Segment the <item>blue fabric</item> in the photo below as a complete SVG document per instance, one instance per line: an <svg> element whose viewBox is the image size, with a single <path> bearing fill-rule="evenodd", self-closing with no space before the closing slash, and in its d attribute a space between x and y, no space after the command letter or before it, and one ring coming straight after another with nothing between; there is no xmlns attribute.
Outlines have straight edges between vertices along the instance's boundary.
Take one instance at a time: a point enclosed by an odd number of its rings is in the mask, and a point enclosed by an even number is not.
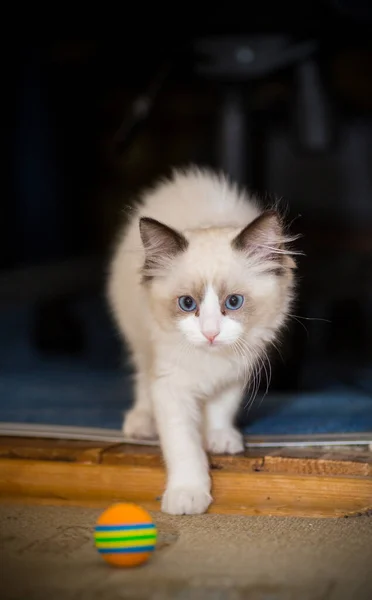
<svg viewBox="0 0 372 600"><path fill-rule="evenodd" d="M122 354L121 347L108 317L98 301L81 303L75 310L83 319L87 336L86 352L82 358L47 359L37 354L30 344L28 336L31 320L31 313L29 308L12 309L0 314L0 421L12 422L120 429L124 411L130 406L132 395L130 370ZM333 382L319 392L280 395L270 394L262 401L259 394L254 407L244 417L244 431L254 435L282 434L342 433L372 431L372 394L367 393L372 387L371 372L360 377L360 390Z"/></svg>

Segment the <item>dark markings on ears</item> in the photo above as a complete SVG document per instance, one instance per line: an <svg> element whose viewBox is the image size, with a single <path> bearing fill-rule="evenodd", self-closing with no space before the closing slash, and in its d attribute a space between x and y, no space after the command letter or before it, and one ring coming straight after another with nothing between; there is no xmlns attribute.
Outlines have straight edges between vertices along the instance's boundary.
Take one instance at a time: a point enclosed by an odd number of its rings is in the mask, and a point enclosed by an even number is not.
<svg viewBox="0 0 372 600"><path fill-rule="evenodd" d="M188 242L184 236L179 232L154 219L146 217L142 217L139 223L140 235L145 251L145 262L143 268L143 280L146 281L153 279L153 271L162 267L168 259L174 257L188 248Z"/></svg>
<svg viewBox="0 0 372 600"><path fill-rule="evenodd" d="M282 226L278 213L273 210L265 212L256 218L253 222L248 225L236 236L232 242L232 247L236 250L258 255L263 260L273 262L273 273L279 275L284 272L283 261L284 256L281 241L283 237Z"/></svg>

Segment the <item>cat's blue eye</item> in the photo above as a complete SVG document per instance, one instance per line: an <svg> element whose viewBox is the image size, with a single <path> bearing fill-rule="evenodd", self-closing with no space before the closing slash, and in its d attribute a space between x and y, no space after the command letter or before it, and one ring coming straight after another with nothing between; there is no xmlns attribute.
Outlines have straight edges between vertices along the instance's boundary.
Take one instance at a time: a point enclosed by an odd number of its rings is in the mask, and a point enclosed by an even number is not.
<svg viewBox="0 0 372 600"><path fill-rule="evenodd" d="M179 307L184 311L187 312L192 312L196 310L197 309L197 305L195 300L190 296L180 296L178 300Z"/></svg>
<svg viewBox="0 0 372 600"><path fill-rule="evenodd" d="M237 294L232 294L227 297L225 301L225 307L229 310L237 310L241 308L244 302L244 296Z"/></svg>

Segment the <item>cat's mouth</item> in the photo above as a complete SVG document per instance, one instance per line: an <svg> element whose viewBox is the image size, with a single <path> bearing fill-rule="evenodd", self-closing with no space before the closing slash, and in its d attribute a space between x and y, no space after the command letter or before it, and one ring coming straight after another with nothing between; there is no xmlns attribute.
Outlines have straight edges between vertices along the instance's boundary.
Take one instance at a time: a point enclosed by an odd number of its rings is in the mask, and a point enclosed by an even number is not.
<svg viewBox="0 0 372 600"><path fill-rule="evenodd" d="M217 341L213 341L215 342L208 342L204 345L209 349L214 350L220 347L221 347L222 344Z"/></svg>
<svg viewBox="0 0 372 600"><path fill-rule="evenodd" d="M215 339L212 341L207 341L207 339L203 345L203 346L207 351L211 351L213 352L221 349L222 348L226 348L229 344L221 340Z"/></svg>
<svg viewBox="0 0 372 600"><path fill-rule="evenodd" d="M235 340L221 339L216 339L211 342L206 340L200 345L206 352L210 352L214 353L219 352L229 353L233 351L235 343Z"/></svg>

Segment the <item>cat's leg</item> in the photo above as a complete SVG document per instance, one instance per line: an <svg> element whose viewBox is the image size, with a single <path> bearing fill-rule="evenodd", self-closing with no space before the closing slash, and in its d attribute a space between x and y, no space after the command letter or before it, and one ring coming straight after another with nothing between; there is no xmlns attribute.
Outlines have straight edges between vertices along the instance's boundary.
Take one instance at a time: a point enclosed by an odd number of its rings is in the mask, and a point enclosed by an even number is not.
<svg viewBox="0 0 372 600"><path fill-rule="evenodd" d="M244 390L240 384L233 384L209 400L206 405L205 434L207 450L212 453L221 454L235 454L243 452L244 448L243 435L234 427L234 422Z"/></svg>
<svg viewBox="0 0 372 600"><path fill-rule="evenodd" d="M145 370L144 366L140 361L136 361L139 368L135 376L135 400L133 408L126 413L123 424L123 432L126 437L134 439L157 439L157 432L150 391L148 375Z"/></svg>
<svg viewBox="0 0 372 600"><path fill-rule="evenodd" d="M152 391L156 420L163 454L167 469L167 483L165 492L162 499L162 511L172 514L200 514L206 511L212 499L210 493L211 486L208 461L203 445L201 426L201 411L198 402L182 384L180 377L174 374L159 377L153 382Z"/></svg>

